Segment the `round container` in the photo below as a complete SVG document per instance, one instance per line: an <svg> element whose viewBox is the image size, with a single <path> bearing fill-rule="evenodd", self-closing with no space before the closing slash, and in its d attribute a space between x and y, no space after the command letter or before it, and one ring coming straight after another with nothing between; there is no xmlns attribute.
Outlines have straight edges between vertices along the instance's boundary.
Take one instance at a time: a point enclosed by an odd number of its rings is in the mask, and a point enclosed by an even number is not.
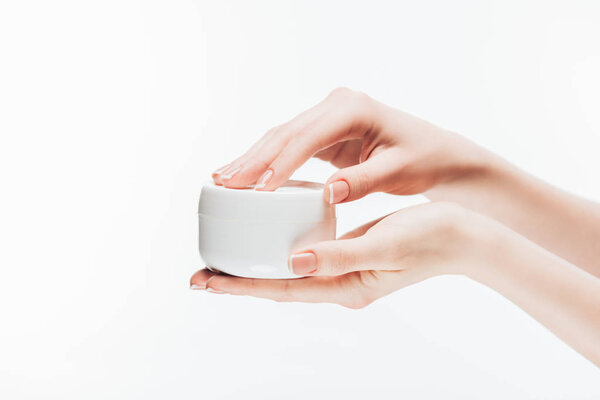
<svg viewBox="0 0 600 400"><path fill-rule="evenodd" d="M335 206L326 203L323 199L323 185L316 183L290 180L274 191L256 191L252 189L230 189L210 183L203 184L199 204L199 247L201 256L208 267L225 273L242 277L270 279L282 279L299 278L288 270L288 258L291 253L315 242L326 240L335 239L336 229Z"/></svg>

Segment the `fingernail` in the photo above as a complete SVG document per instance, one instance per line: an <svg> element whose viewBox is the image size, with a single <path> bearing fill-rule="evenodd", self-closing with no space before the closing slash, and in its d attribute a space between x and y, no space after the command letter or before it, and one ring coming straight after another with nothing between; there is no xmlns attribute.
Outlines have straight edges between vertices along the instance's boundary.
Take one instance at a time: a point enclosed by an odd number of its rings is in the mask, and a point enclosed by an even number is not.
<svg viewBox="0 0 600 400"><path fill-rule="evenodd" d="M315 254L311 252L296 254L290 256L289 261L289 271L296 275L301 276L307 275L315 272L317 268L317 260Z"/></svg>
<svg viewBox="0 0 600 400"><path fill-rule="evenodd" d="M256 184L254 188L255 190L258 189L263 188L267 185L270 180L272 176L273 172L271 169L268 169L259 179Z"/></svg>
<svg viewBox="0 0 600 400"><path fill-rule="evenodd" d="M329 192L329 203L332 204L338 203L345 200L348 197L350 190L348 183L344 180L340 180L329 184L328 186Z"/></svg>
<svg viewBox="0 0 600 400"><path fill-rule="evenodd" d="M224 172L230 165L231 164L228 164L216 170L212 173L212 176L218 175Z"/></svg>
<svg viewBox="0 0 600 400"><path fill-rule="evenodd" d="M199 285L193 284L191 284L190 287L191 290L202 290L206 289L206 288Z"/></svg>
<svg viewBox="0 0 600 400"><path fill-rule="evenodd" d="M229 171L225 174L221 175L221 180L228 180L230 179L241 170L241 167L237 167Z"/></svg>
<svg viewBox="0 0 600 400"><path fill-rule="evenodd" d="M231 164L229 164L223 169L222 169L218 175L219 179L222 179L223 175L225 175L230 174L228 173L236 168L237 167Z"/></svg>
<svg viewBox="0 0 600 400"><path fill-rule="evenodd" d="M210 293L219 294L224 294L227 292L223 291L217 290L210 288L206 288L206 291Z"/></svg>

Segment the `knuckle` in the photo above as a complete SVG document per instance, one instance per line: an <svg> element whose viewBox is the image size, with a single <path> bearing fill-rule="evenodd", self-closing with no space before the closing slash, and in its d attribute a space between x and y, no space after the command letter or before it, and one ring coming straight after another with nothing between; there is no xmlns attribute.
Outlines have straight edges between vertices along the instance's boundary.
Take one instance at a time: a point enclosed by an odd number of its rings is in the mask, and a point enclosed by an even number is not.
<svg viewBox="0 0 600 400"><path fill-rule="evenodd" d="M354 177L354 181L350 187L351 192L353 191L357 194L368 193L372 183L372 179L367 172L361 169L358 169Z"/></svg>
<svg viewBox="0 0 600 400"><path fill-rule="evenodd" d="M372 303L375 300L365 292L360 291L352 296L341 304L344 307L357 310L358 309L362 309L366 307Z"/></svg>
<svg viewBox="0 0 600 400"><path fill-rule="evenodd" d="M291 120L286 122L278 126L274 132L270 140L282 144L294 139L298 136L299 132L300 125L296 119Z"/></svg>
<svg viewBox="0 0 600 400"><path fill-rule="evenodd" d="M344 108L351 112L354 118L358 120L369 120L376 110L376 102L364 92L352 90L346 87L338 87L331 92L327 98L333 101L338 101L342 103Z"/></svg>
<svg viewBox="0 0 600 400"><path fill-rule="evenodd" d="M294 135L290 140L286 147L286 150L291 153L288 155L294 154L295 156L308 159L313 155L310 138L305 135L299 134L301 135Z"/></svg>
<svg viewBox="0 0 600 400"><path fill-rule="evenodd" d="M433 213L432 215L436 220L438 224L438 228L447 233L453 233L457 231L464 219L465 213L465 209L455 203L449 202L438 202L432 203L433 207Z"/></svg>
<svg viewBox="0 0 600 400"><path fill-rule="evenodd" d="M288 121L288 122L283 123L276 127L271 135L270 139L272 140L276 138L280 139L288 136L292 126L292 121Z"/></svg>
<svg viewBox="0 0 600 400"><path fill-rule="evenodd" d="M370 102L370 98L366 93L359 91L353 91L350 97L353 102L359 105L363 106Z"/></svg>
<svg viewBox="0 0 600 400"><path fill-rule="evenodd" d="M349 271L349 266L352 265L352 256L338 245L332 248L315 248L313 251L316 256L322 274L327 275L341 275Z"/></svg>
<svg viewBox="0 0 600 400"><path fill-rule="evenodd" d="M261 138L262 143L268 143L276 139L281 136L281 132L282 128L285 124L280 124L270 129L264 134L262 140Z"/></svg>
<svg viewBox="0 0 600 400"><path fill-rule="evenodd" d="M349 88L345 87L337 87L330 93L329 97L337 99L345 100L352 104L363 105L370 101L371 98L366 94L364 92L353 90Z"/></svg>
<svg viewBox="0 0 600 400"><path fill-rule="evenodd" d="M369 118L367 117L372 114L373 109L372 108L373 104L374 104L370 96L363 92L359 91L353 91L346 96L348 104L348 108L351 109L355 117L361 120L365 120Z"/></svg>
<svg viewBox="0 0 600 400"><path fill-rule="evenodd" d="M337 87L330 92L329 97L343 98L352 95L353 91L350 89L346 87L340 86L342 87Z"/></svg>
<svg viewBox="0 0 600 400"><path fill-rule="evenodd" d="M353 263L352 259L352 255L345 251L341 248L337 248L334 252L332 259L331 268L335 274L343 274L349 271L349 266Z"/></svg>
<svg viewBox="0 0 600 400"><path fill-rule="evenodd" d="M307 134L306 133L310 131L311 127L307 126L297 133L290 135L288 145L294 148L298 146L305 146L308 141L307 137L306 139Z"/></svg>

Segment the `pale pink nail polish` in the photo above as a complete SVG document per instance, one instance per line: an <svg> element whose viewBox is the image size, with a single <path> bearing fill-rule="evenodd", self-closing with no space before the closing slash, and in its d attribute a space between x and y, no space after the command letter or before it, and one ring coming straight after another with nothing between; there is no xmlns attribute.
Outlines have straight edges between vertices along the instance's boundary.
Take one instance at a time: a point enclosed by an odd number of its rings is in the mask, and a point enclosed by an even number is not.
<svg viewBox="0 0 600 400"><path fill-rule="evenodd" d="M267 185L271 178L274 172L270 169L268 169L259 179L256 184L254 188L255 190L263 188Z"/></svg>
<svg viewBox="0 0 600 400"><path fill-rule="evenodd" d="M241 167L236 167L227 171L221 175L221 180L229 180L241 170Z"/></svg>
<svg viewBox="0 0 600 400"><path fill-rule="evenodd" d="M316 255L310 251L306 253L296 254L289 256L289 271L296 275L302 276L316 272L317 266L317 262Z"/></svg>
<svg viewBox="0 0 600 400"><path fill-rule="evenodd" d="M217 290L210 288L206 288L206 291L210 293L219 294L226 294L226 292L225 291Z"/></svg>
<svg viewBox="0 0 600 400"><path fill-rule="evenodd" d="M204 290L206 289L205 285L204 287L199 285L193 284L191 286L190 284L190 289L193 290Z"/></svg>
<svg viewBox="0 0 600 400"><path fill-rule="evenodd" d="M216 170L212 173L212 176L219 175L225 171L230 165L231 164L228 164Z"/></svg>
<svg viewBox="0 0 600 400"><path fill-rule="evenodd" d="M348 197L350 190L348 183L344 180L340 180L329 184L328 186L329 194L329 204L335 204L345 200Z"/></svg>

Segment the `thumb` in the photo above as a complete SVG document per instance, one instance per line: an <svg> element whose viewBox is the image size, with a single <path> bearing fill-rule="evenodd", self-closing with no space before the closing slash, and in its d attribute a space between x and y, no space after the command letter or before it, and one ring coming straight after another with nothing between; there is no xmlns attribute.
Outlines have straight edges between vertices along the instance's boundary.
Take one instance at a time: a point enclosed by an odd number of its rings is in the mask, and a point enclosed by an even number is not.
<svg viewBox="0 0 600 400"><path fill-rule="evenodd" d="M315 276L320 275L331 276L342 275L353 271L373 269L389 269L381 266L389 264L386 254L385 241L368 235L355 238L325 241L317 243L306 249L293 254L289 258L289 270L297 276Z"/></svg>
<svg viewBox="0 0 600 400"><path fill-rule="evenodd" d="M346 168L340 169L328 179L324 189L324 199L331 204L353 201L361 198L373 192L382 191L393 179L393 166L399 162L398 156L390 151L380 153L359 164Z"/></svg>

